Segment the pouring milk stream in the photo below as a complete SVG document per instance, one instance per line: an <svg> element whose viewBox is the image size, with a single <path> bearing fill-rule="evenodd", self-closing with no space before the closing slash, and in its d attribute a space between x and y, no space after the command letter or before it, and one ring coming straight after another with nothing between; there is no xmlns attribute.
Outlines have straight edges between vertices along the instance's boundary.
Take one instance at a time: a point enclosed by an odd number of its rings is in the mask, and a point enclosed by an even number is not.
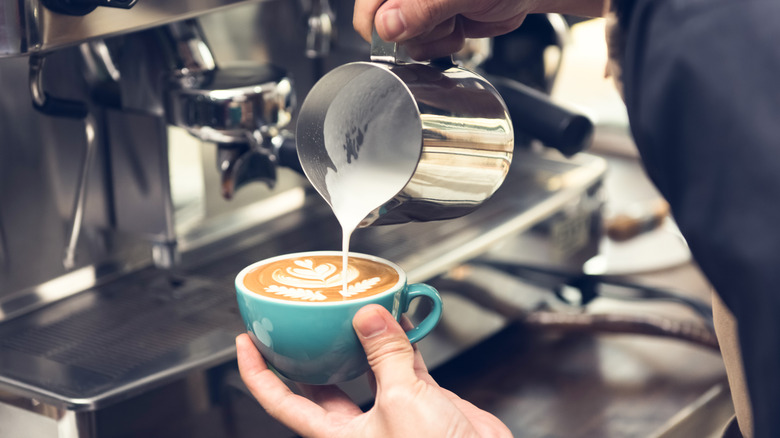
<svg viewBox="0 0 780 438"><path fill-rule="evenodd" d="M409 106L398 81L376 70L368 70L354 78L349 87L338 94L331 103L325 116L323 130L325 149L334 166L328 168L325 175L325 185L330 198L329 203L342 228L343 273L343 292L347 293L347 276L349 244L351 235L367 215L385 203L402 190L409 180L417 164L417 160L402 159L408 152L420 149L421 135L420 130L404 129L404 127L419 125L419 114Z"/></svg>

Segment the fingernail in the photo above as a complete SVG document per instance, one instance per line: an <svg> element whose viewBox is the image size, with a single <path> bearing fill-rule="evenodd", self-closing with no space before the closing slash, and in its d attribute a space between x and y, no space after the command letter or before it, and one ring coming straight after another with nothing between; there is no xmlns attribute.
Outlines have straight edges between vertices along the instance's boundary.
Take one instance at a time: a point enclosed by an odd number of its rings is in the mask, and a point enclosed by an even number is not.
<svg viewBox="0 0 780 438"><path fill-rule="evenodd" d="M371 338L379 335L386 331L387 327L386 323L379 312L375 310L371 310L369 311L365 311L355 322L355 327L361 337L366 338Z"/></svg>
<svg viewBox="0 0 780 438"><path fill-rule="evenodd" d="M406 29L406 25L404 17L400 10L400 9L395 8L382 12L380 19L384 25L385 37L389 40L394 40L403 34Z"/></svg>

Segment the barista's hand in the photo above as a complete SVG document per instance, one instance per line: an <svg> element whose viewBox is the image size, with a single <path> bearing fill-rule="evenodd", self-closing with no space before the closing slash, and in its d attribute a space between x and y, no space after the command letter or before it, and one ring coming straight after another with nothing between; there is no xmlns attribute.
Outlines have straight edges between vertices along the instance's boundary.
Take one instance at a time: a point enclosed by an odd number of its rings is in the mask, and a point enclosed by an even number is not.
<svg viewBox="0 0 780 438"><path fill-rule="evenodd" d="M303 437L444 437L511 436L511 432L494 416L461 399L453 393L438 386L429 374L419 352L413 348L401 327L382 306L368 305L359 311L353 319L353 325L366 352L376 382L376 399L372 408L365 413L335 386L300 386L307 398L295 394L269 369L247 334L242 334L236 339L239 369L243 380L251 392L270 415Z"/></svg>
<svg viewBox="0 0 780 438"><path fill-rule="evenodd" d="M528 13L555 12L586 16L601 16L605 0L355 0L353 27L369 42L375 23L379 37L386 41L403 42L412 58L422 60L451 54L461 49L465 38L491 37L507 33L519 27Z"/></svg>

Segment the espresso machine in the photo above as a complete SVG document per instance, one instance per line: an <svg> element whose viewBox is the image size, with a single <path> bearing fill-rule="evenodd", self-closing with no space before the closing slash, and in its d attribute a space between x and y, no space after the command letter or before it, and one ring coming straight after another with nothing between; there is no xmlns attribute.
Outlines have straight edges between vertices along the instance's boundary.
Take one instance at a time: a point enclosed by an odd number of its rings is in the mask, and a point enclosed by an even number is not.
<svg viewBox="0 0 780 438"><path fill-rule="evenodd" d="M340 230L330 210L301 173L294 136L298 104L321 75L346 62L367 59L369 47L351 28L352 1L314 0L25 0L0 4L0 356L0 437L288 436L290 432L272 421L246 394L236 372L234 337L243 330L232 289L234 274L253 261L287 252L339 248ZM593 126L587 118L560 107L546 99L555 76L549 53L564 47L566 24L560 16L531 16L520 30L501 39L471 42L458 61L483 73L504 96L515 126L515 157L509 177L493 199L471 215L439 225L423 223L373 227L354 233L352 250L375 254L399 263L415 282L433 278L480 254L504 239L533 229L552 230L557 240L550 257L583 259L593 252L601 203L601 183L606 167L602 160L578 152L587 146ZM432 337L421 348L428 348L431 367L455 355L461 345Z"/></svg>

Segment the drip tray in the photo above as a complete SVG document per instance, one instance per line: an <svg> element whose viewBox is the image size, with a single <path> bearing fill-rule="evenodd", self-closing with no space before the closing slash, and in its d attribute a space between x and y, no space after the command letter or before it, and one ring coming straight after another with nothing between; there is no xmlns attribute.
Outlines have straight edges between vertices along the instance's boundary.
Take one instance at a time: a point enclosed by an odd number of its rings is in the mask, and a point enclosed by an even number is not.
<svg viewBox="0 0 780 438"><path fill-rule="evenodd" d="M305 250L340 249L341 231L331 212L320 203L288 214L250 234L252 244L241 250L207 249L200 251L212 257L202 257L176 272L146 268L17 318L0 324L0 389L56 406L78 411L99 409L175 380L193 371L206 369L235 359L234 337L245 330L238 311L233 286L234 275L244 266L258 260L279 254ZM499 191L478 210L462 218L441 222L385 226L358 230L353 236L351 250L374 254L396 262L406 270L411 282L425 281L479 255L507 238L527 230L549 218L577 199L599 187L606 170L606 161L583 153L570 160L521 151L516 153L510 173ZM436 344L441 351L431 353L431 368L457 354L459 346Z"/></svg>
<svg viewBox="0 0 780 438"><path fill-rule="evenodd" d="M137 390L140 382L150 379L161 381L176 375L183 364L190 368L197 365L206 366L226 360L234 355L233 340L243 329L232 285L190 277L183 279L169 277L166 272L150 268L127 276L108 285L80 294L62 302L0 326L0 365L3 382L26 389L40 397L75 407L91 408L129 395Z"/></svg>

